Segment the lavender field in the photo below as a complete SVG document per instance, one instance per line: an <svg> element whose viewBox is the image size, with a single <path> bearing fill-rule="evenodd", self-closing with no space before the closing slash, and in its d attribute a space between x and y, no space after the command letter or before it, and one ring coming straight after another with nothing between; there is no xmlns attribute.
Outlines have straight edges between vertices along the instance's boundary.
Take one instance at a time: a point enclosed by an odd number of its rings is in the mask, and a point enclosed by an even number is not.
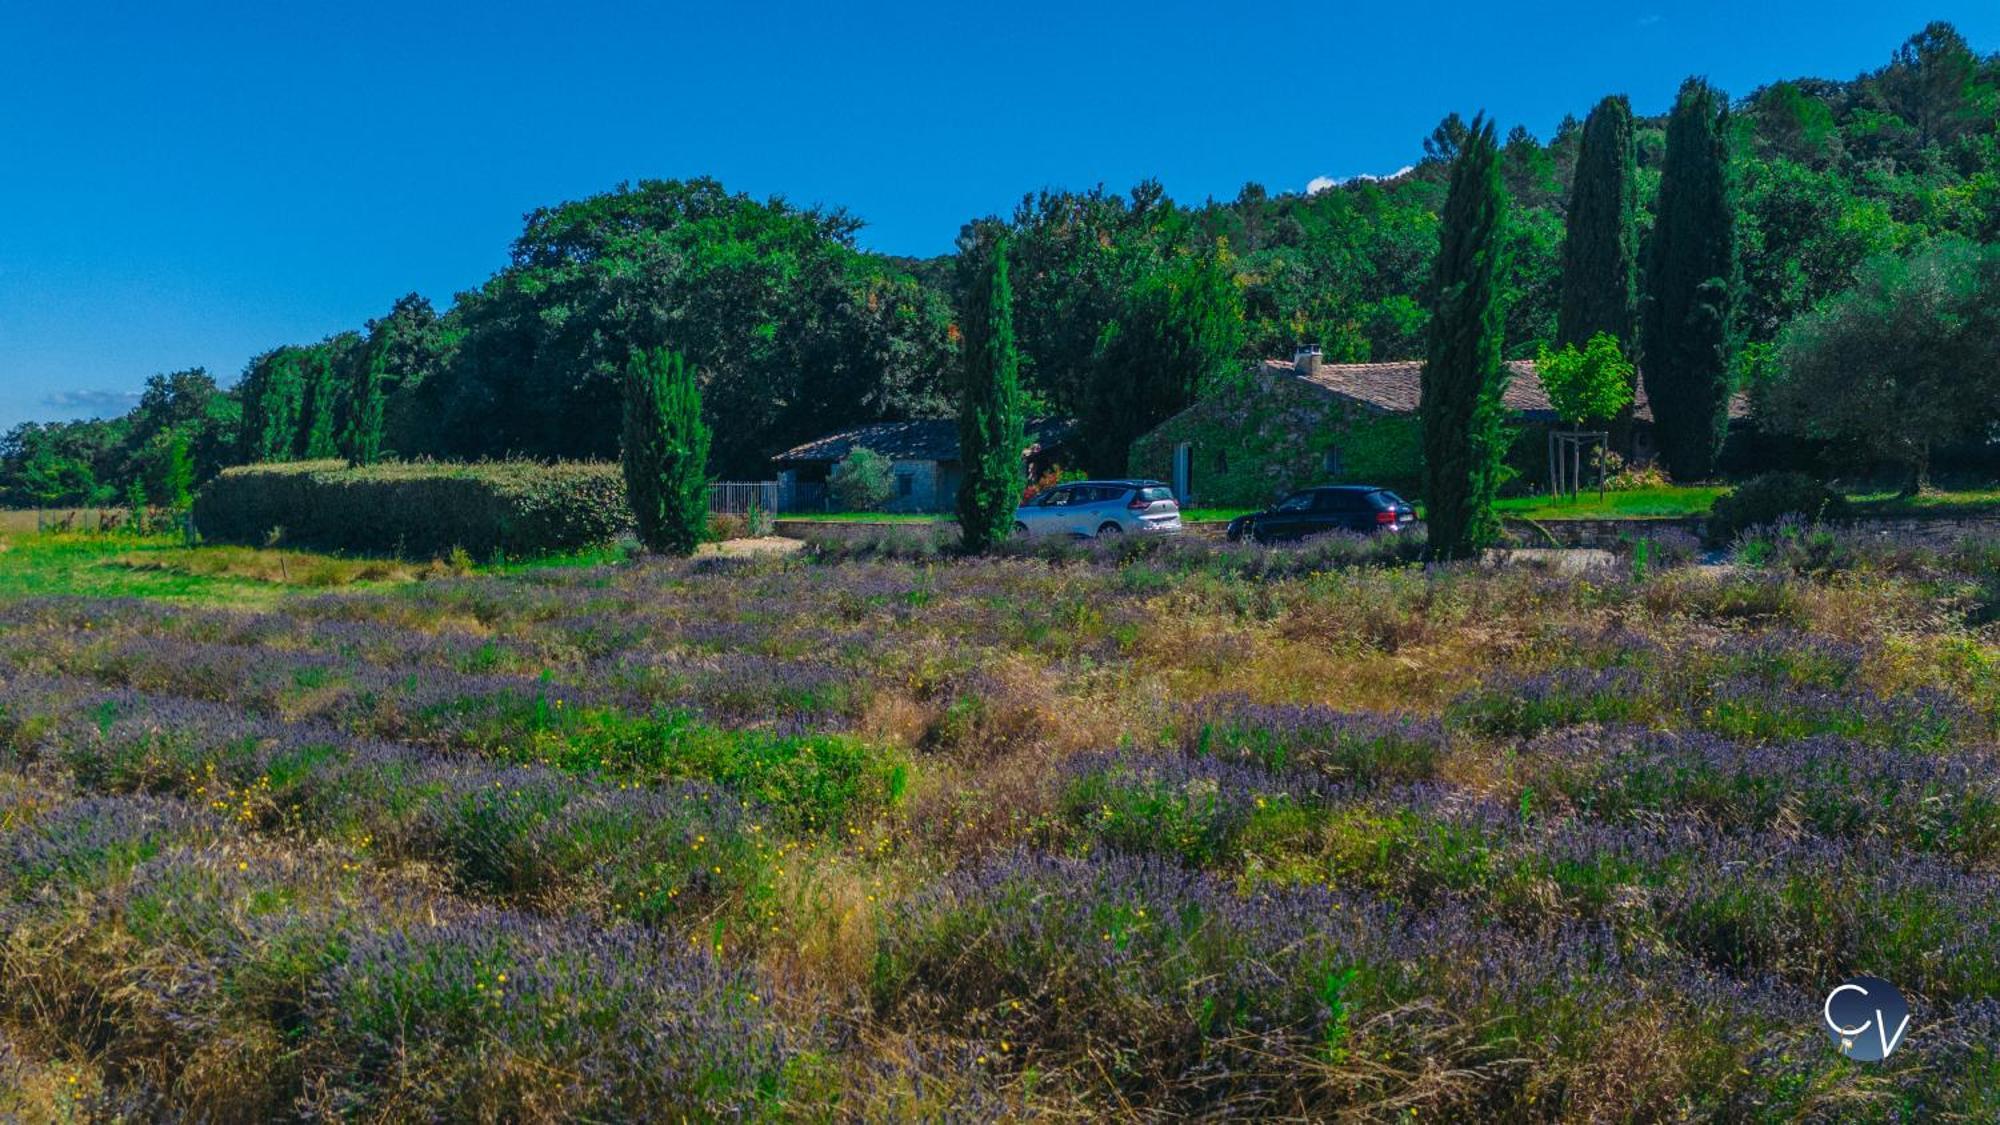
<svg viewBox="0 0 2000 1125"><path fill-rule="evenodd" d="M271 609L56 595L0 600L0 1117L425 1120L1202 1118L1992 1120L2000 1115L2000 543L1915 544L1800 534L1751 544L1720 568L1660 548L1593 573L1411 566L1395 549L1331 541L1292 551L1139 543L964 561L886 550L444 577L365 592L289 594ZM1841 1058L1818 1022L1826 989L1861 971L1892 979L1913 1001L1908 1042L1879 1065Z"/></svg>

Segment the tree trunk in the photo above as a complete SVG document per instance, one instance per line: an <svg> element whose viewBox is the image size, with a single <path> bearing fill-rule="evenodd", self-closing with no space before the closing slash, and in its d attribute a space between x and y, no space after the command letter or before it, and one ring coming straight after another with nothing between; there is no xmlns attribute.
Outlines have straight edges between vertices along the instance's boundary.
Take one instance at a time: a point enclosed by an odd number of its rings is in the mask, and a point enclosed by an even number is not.
<svg viewBox="0 0 2000 1125"><path fill-rule="evenodd" d="M1930 490L1930 445L1926 442L1918 445L1908 466L1908 472L1902 489L1899 494L1899 498L1910 498Z"/></svg>

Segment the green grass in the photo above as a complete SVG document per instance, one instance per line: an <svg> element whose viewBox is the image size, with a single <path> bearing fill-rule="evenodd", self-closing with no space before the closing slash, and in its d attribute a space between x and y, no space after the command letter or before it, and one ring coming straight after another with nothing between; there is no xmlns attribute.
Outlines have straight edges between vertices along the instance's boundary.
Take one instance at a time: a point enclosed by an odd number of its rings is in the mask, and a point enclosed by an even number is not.
<svg viewBox="0 0 2000 1125"><path fill-rule="evenodd" d="M2000 485L1970 488L1938 489L1910 497L1902 497L1892 490L1847 493L1859 511L1874 514L1915 513L1941 515L1961 513L1990 512L2000 508Z"/></svg>
<svg viewBox="0 0 2000 1125"><path fill-rule="evenodd" d="M472 566L337 556L312 552L213 545L189 547L176 535L152 535L33 532L0 533L0 598L45 595L142 598L266 608L290 593L377 589L449 574L506 574L550 567L603 565L624 560L629 549L621 543L533 559Z"/></svg>
<svg viewBox="0 0 2000 1125"><path fill-rule="evenodd" d="M1587 492L1575 500L1552 500L1546 496L1504 498L1495 505L1502 516L1537 520L1599 518L1680 517L1706 515L1717 496L1728 490L1727 484L1655 487L1599 494ZM1847 492L1859 512L1874 515L1917 514L1942 515L1993 511L2000 506L2000 487L1983 487L1934 490L1914 497L1899 497L1892 491Z"/></svg>
<svg viewBox="0 0 2000 1125"><path fill-rule="evenodd" d="M1503 517L1534 519L1635 518L1704 515L1728 486L1717 485L1655 487L1603 493L1587 492L1574 499L1552 499L1546 495L1500 499L1495 507Z"/></svg>

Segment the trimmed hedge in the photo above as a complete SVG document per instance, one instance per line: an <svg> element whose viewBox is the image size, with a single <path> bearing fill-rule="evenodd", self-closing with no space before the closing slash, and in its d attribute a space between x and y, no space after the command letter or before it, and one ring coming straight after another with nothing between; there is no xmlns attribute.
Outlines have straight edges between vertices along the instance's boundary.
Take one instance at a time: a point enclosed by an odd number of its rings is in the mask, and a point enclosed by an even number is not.
<svg viewBox="0 0 2000 1125"><path fill-rule="evenodd" d="M459 547L483 560L498 552L516 558L578 548L612 540L632 524L620 467L611 463L490 462L463 464L408 462L352 468L337 460L241 466L226 470L202 490L194 505L194 525L209 540L252 545L267 544L276 530L283 545L324 550L424 558L443 556Z"/></svg>

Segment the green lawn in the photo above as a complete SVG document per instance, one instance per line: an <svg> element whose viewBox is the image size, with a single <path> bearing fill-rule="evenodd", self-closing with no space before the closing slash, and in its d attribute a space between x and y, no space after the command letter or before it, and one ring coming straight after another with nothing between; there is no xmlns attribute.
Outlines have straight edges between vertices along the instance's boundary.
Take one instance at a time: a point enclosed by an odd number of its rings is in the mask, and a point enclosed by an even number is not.
<svg viewBox="0 0 2000 1125"><path fill-rule="evenodd" d="M1848 497L1860 511L1885 514L1909 513L1944 514L1960 512L1990 511L2000 507L2000 486L1934 490L1912 497L1900 497L1893 491L1849 493Z"/></svg>
<svg viewBox="0 0 2000 1125"><path fill-rule="evenodd" d="M1717 496L1728 490L1725 486L1698 485L1685 487L1669 486L1603 493L1587 492L1574 499L1551 499L1548 495L1499 499L1495 506L1503 517L1540 520L1551 519L1675 517L1706 514Z"/></svg>

